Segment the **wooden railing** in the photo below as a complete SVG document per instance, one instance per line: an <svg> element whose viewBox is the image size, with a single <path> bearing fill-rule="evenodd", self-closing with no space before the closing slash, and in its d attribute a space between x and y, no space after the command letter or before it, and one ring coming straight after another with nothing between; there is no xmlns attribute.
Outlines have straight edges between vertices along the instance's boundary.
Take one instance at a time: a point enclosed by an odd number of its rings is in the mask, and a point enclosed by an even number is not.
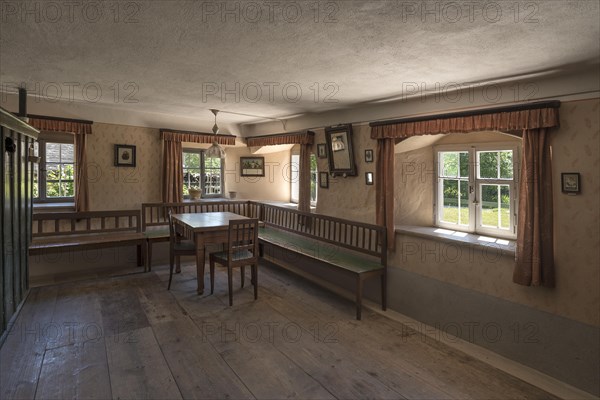
<svg viewBox="0 0 600 400"><path fill-rule="evenodd" d="M386 236L386 231L384 227L317 214L302 212L284 207L258 203L260 208L259 219L267 225L271 225L277 228L292 232L374 256L380 257L383 265L387 265Z"/></svg>
<svg viewBox="0 0 600 400"><path fill-rule="evenodd" d="M257 203L241 200L228 200L224 201L187 202L167 203L142 203L142 229L145 231L147 227L164 226L168 226L168 213L170 209L175 213L193 213L216 212L229 212L253 218L258 217Z"/></svg>
<svg viewBox="0 0 600 400"><path fill-rule="evenodd" d="M102 233L123 232L141 232L140 214L140 210L120 210L116 211L98 211L78 212L56 213L33 213L33 237Z"/></svg>

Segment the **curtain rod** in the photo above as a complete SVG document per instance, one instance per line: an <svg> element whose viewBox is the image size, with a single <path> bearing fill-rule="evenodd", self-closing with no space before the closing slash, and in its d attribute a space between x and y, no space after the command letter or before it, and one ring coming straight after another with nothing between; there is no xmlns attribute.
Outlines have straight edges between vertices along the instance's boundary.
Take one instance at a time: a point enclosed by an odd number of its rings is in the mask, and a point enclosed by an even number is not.
<svg viewBox="0 0 600 400"><path fill-rule="evenodd" d="M315 132L314 132L310 130L305 130L307 131L303 131L284 133L280 133L263 135L255 136L250 136L245 138L246 140L248 139L263 138L276 137L274 136L281 137L290 136L302 134L315 135Z"/></svg>
<svg viewBox="0 0 600 400"><path fill-rule="evenodd" d="M209 133L192 131L177 130L165 128L160 128L159 131L160 133L165 132L178 133L185 134L206 135L210 136L231 137L236 137L235 135L227 134L219 134L217 135L213 133Z"/></svg>
<svg viewBox="0 0 600 400"><path fill-rule="evenodd" d="M77 119L67 118L48 116L39 115L31 114L27 114L27 118L42 119L60 121L87 124L93 124L93 122L94 121Z"/></svg>
<svg viewBox="0 0 600 400"><path fill-rule="evenodd" d="M404 123L417 122L438 119L444 119L465 117L477 115L482 115L495 113L521 111L533 109L546 108L558 108L561 103L559 100L554 100L550 101L546 101L515 105L490 108L486 108L449 113L438 114L416 117L412 117L389 120L377 121L369 123L370 127L389 125Z"/></svg>

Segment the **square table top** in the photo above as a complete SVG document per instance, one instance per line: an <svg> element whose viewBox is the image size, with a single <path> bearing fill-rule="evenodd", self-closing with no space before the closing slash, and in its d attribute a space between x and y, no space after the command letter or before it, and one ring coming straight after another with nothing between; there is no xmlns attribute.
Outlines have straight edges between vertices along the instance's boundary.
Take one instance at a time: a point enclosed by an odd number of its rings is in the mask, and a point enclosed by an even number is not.
<svg viewBox="0 0 600 400"><path fill-rule="evenodd" d="M193 213L173 214L172 216L174 219L179 221L188 228L194 231L202 231L221 230L225 228L228 228L230 220L238 220L249 219L249 218L241 215L229 212L209 212L205 213Z"/></svg>

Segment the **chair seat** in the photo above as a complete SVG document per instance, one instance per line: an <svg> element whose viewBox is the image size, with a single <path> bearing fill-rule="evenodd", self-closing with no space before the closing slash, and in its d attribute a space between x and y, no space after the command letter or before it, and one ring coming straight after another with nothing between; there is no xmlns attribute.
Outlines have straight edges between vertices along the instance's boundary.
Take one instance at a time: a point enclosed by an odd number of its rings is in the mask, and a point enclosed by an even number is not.
<svg viewBox="0 0 600 400"><path fill-rule="evenodd" d="M245 259L251 259L255 256L250 251L246 250L241 250L243 251L237 251L233 253L232 261L241 261ZM228 255L229 255L227 251L223 251L221 252L211 253L210 256L217 259L225 261L229 260L228 259Z"/></svg>
<svg viewBox="0 0 600 400"><path fill-rule="evenodd" d="M195 252L196 248L195 243L191 241L187 240L183 240L174 244L174 249L176 252L185 251Z"/></svg>

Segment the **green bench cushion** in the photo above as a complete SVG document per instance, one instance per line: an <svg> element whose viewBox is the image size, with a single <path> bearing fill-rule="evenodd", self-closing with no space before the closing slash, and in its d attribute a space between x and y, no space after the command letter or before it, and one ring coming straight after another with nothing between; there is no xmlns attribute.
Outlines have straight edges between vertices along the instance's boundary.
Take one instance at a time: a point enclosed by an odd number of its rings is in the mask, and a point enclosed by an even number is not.
<svg viewBox="0 0 600 400"><path fill-rule="evenodd" d="M294 252L299 253L349 271L359 274L383 269L380 259L367 255L361 254L345 248L307 237L272 227L263 227L259 229L259 239L264 242L284 248Z"/></svg>
<svg viewBox="0 0 600 400"><path fill-rule="evenodd" d="M167 238L167 240L170 236L169 228L167 227L165 228L153 229L149 229L144 232L144 236L145 235L147 239L162 239Z"/></svg>

